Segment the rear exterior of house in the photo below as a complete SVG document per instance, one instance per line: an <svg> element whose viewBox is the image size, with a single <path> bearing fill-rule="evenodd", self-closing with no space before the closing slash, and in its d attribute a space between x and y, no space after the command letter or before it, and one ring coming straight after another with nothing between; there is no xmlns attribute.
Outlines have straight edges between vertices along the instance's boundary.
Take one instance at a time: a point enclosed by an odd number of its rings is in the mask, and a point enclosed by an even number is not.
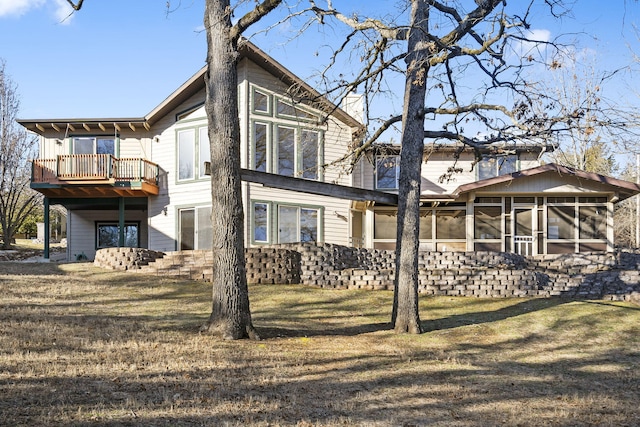
<svg viewBox="0 0 640 427"><path fill-rule="evenodd" d="M98 249L115 246L131 246L163 251L211 248L211 181L205 170L209 165L209 144L204 106L204 67L145 117L137 118L67 119L19 120L24 127L40 135L40 157L33 162L32 187L44 194L46 205L60 204L68 209L68 259L93 259ZM363 127L358 121L321 98L301 81L253 45L246 44L238 68L239 115L241 127L241 166L246 169L288 177L352 187L351 175L340 165L321 167L342 157ZM351 200L272 187L243 180L242 190L247 245L257 245L309 241L349 244L349 222ZM289 93L293 86L300 95L314 102L304 102Z"/></svg>
<svg viewBox="0 0 640 427"><path fill-rule="evenodd" d="M45 195L45 206L62 205L67 208L67 254L69 259L93 259L98 249L117 246L143 247L163 252L211 248L211 181L207 171L209 156L203 68L146 116L135 118L86 118L18 120L24 127L40 135L40 157L33 162L32 187ZM239 116L241 128L242 197L245 215L245 243L250 246L312 241L378 249L395 249L399 160L399 146L377 145L351 170L339 161L363 134L357 94L351 97L345 111L328 102L313 89L252 44L243 44L238 69ZM541 162L542 155L553 146L520 144L487 148L477 152L463 146L427 144L422 165L420 248L435 251L504 251L529 255L613 251L613 205L640 192L640 185Z"/></svg>

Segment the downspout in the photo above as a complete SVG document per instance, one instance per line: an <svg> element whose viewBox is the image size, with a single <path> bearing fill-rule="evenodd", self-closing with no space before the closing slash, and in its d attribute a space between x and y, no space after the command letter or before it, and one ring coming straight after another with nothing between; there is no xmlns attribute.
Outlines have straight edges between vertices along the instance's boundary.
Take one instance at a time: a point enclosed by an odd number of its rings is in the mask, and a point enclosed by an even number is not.
<svg viewBox="0 0 640 427"><path fill-rule="evenodd" d="M45 196L44 201L44 252L43 256L46 261L49 261L50 257L50 225L49 202L49 198Z"/></svg>

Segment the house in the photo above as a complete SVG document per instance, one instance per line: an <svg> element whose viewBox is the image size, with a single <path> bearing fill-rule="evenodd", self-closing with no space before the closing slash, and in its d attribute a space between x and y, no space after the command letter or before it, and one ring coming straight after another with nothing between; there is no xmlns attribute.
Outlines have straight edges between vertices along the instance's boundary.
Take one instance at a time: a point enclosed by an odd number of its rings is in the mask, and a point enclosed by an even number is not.
<svg viewBox="0 0 640 427"><path fill-rule="evenodd" d="M638 184L554 164L543 164L540 157L547 151L553 150L554 146L516 144L480 149L480 161L473 149L455 144L426 146L422 165L420 243L420 249L438 251L497 251L533 255L587 252L610 252L614 250L613 208L615 203L638 194L640 189ZM370 151L370 163L362 163L361 176L365 178L364 186L387 191L398 191L399 147L379 146ZM396 207L378 204L365 212L362 217L364 246L382 249L395 249Z"/></svg>
<svg viewBox="0 0 640 427"><path fill-rule="evenodd" d="M33 161L32 187L45 196L45 223L50 205L63 205L67 210L67 257L71 259L93 259L98 249L115 246L146 247L160 252L211 248L211 183L207 171L209 156L203 68L145 116L126 118L86 118L18 120L25 128L40 135L40 157ZM385 249L395 248L398 159L398 147L377 145L352 170L338 162L360 139L364 129L358 108L360 98L354 94L341 110L250 42L242 44L238 72L239 115L241 128L242 197L245 215L245 241L247 246L309 241ZM613 203L640 192L639 185L552 165L541 166L540 156L546 147L516 146L488 150L482 160L472 168L476 158L471 150L456 145L428 146L423 164L421 248L432 250L492 250L533 254L613 250ZM48 240L44 252L48 258Z"/></svg>

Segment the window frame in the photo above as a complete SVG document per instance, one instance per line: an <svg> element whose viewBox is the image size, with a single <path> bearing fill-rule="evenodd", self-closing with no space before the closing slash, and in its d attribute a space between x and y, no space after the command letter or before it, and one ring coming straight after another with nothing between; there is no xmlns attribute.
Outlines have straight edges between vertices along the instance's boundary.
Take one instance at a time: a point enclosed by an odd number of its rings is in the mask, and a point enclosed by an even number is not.
<svg viewBox="0 0 640 427"><path fill-rule="evenodd" d="M115 136L111 135L110 136L104 135L96 135L92 136L72 136L71 139L70 154L88 154L93 155L102 154L111 155L116 157L118 153L118 144L119 138ZM92 140L92 153L76 153L76 142L79 140ZM98 153L98 141L101 140L113 141L113 153Z"/></svg>
<svg viewBox="0 0 640 427"><path fill-rule="evenodd" d="M206 174L205 162L211 162L210 153L210 147L208 139L208 124L202 122L199 118L198 123L182 126L175 130L175 169L176 167L175 180L176 184L190 183L209 179L209 175ZM181 159L180 150L180 134L191 133L193 138L192 147L192 173L190 177L180 178L180 163ZM203 147L205 144L209 149L203 153ZM203 137L207 140L203 145ZM202 158L204 153L206 158Z"/></svg>
<svg viewBox="0 0 640 427"><path fill-rule="evenodd" d="M324 206L303 204L299 204L284 202L255 199L250 202L251 208L249 234L251 244L257 245L276 244L283 243L280 238L280 230L281 208L290 208L296 210L295 229L295 238L292 243L299 243L302 235L302 230L301 215L302 211L315 211L316 221L316 225L315 232L316 242L324 242ZM256 205L264 205L266 208L266 240L256 240Z"/></svg>
<svg viewBox="0 0 640 427"><path fill-rule="evenodd" d="M394 154L390 155L375 155L375 188L378 190L399 190L400 159L400 154ZM380 176L379 169L383 161L387 161L390 159L394 159L395 178L394 182L395 186L393 187L384 187L380 186ZM392 168L386 168L390 170Z"/></svg>
<svg viewBox="0 0 640 427"><path fill-rule="evenodd" d="M491 155L483 156L481 160L477 164L476 168L477 172L476 176L478 180L483 180L509 174L516 172L520 170L520 165L519 154L511 154L499 156ZM491 169L493 169L490 175L486 176L482 176L484 170L490 168L483 167L483 163L487 162L489 161L495 161L495 165L492 165ZM509 171L501 172L501 169L510 163L511 158L513 161L513 170ZM501 159L503 159L503 163L499 163Z"/></svg>
<svg viewBox="0 0 640 427"><path fill-rule="evenodd" d="M95 221L94 245L96 250L101 249L115 247L119 247L117 242L112 246L100 245L100 227L108 226L109 227L115 227L119 237L119 223L116 221ZM137 229L136 238L136 248L140 248L140 234L141 230L140 225L140 221L124 221L125 231L127 227L134 227ZM130 247L126 245L126 230L125 233L125 247Z"/></svg>

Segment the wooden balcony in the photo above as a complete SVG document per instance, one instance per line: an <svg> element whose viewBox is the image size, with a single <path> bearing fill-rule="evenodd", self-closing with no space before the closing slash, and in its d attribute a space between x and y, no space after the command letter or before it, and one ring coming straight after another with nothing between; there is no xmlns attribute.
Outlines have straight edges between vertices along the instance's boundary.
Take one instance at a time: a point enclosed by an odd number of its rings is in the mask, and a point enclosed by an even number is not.
<svg viewBox="0 0 640 427"><path fill-rule="evenodd" d="M54 159L37 159L32 161L32 172L31 187L48 197L58 198L111 197L144 197L158 194L158 165L141 158L119 158L106 154L78 154L74 155L61 155Z"/></svg>

